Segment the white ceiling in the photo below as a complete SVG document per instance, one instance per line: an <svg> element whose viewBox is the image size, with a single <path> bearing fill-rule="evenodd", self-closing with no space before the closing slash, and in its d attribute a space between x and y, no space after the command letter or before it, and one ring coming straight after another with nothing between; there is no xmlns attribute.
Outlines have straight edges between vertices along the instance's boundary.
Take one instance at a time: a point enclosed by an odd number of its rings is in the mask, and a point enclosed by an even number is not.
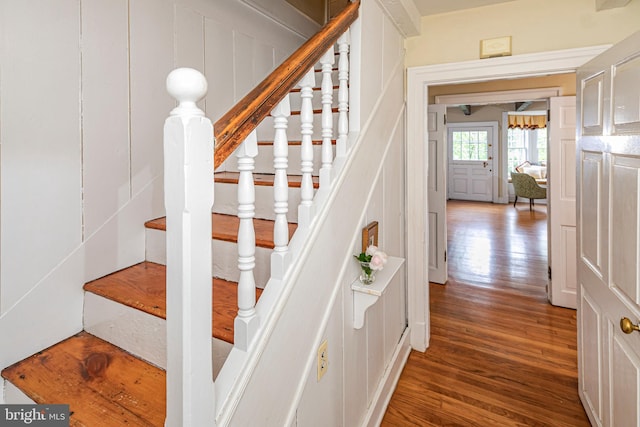
<svg viewBox="0 0 640 427"><path fill-rule="evenodd" d="M502 3L515 0L413 0L413 1L420 12L422 16L438 14L448 12L465 9L469 9L488 5Z"/></svg>

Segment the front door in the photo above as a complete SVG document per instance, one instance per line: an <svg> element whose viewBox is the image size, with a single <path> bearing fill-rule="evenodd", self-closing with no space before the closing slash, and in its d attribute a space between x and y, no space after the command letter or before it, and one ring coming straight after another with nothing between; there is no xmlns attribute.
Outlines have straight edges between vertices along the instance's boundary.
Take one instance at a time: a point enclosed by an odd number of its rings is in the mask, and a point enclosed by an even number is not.
<svg viewBox="0 0 640 427"><path fill-rule="evenodd" d="M593 425L608 427L640 426L640 332L633 329L640 319L640 33L636 33L580 68L577 74L577 235L578 277L578 340L579 393L586 411Z"/></svg>
<svg viewBox="0 0 640 427"><path fill-rule="evenodd" d="M448 199L479 201L491 202L493 198L493 163L494 127L477 123L454 123L447 126L448 153Z"/></svg>

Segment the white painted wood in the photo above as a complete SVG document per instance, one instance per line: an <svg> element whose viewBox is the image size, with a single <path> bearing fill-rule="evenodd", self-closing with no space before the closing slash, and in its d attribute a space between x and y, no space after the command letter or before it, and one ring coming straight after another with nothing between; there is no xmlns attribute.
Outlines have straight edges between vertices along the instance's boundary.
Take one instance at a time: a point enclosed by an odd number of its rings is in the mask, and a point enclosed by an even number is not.
<svg viewBox="0 0 640 427"><path fill-rule="evenodd" d="M3 379L2 381L5 385L4 392L4 404L20 404L24 405L37 404L17 387L9 381Z"/></svg>
<svg viewBox="0 0 640 427"><path fill-rule="evenodd" d="M253 221L255 210L255 194L253 176L252 172L254 168L254 157L258 154L256 132L254 131L245 140L236 153L240 174L237 191L239 227L238 232L238 259L237 264L240 275L238 281L238 313L234 321L234 344L239 350L247 351L259 325L259 319L256 314L255 308L256 298L256 284L254 276L256 244L255 232Z"/></svg>
<svg viewBox="0 0 640 427"><path fill-rule="evenodd" d="M443 284L448 280L446 211L447 191L447 129L445 124L446 106L442 105L430 105L427 117L428 141L427 139L426 161L428 161L427 174L428 190L428 233L425 238L429 246L428 281Z"/></svg>
<svg viewBox="0 0 640 427"><path fill-rule="evenodd" d="M78 2L64 1L54 5L41 1L30 5L22 2L5 4L2 25L2 62L0 66L2 102L0 121L2 127L0 151L0 192L2 199L0 206L0 251L2 258L0 269L0 316L11 309L82 243L82 190L80 117L78 113L81 94L79 85L80 77L78 34L80 30Z"/></svg>
<svg viewBox="0 0 640 427"><path fill-rule="evenodd" d="M354 281L351 285L353 292L353 311L354 315L353 320L353 328L360 329L364 326L365 320L365 316L367 309L377 302L385 293L388 287L392 282L397 272L404 263L404 258L389 257L384 269L377 272L376 279L372 284L366 285L362 284L359 280Z"/></svg>
<svg viewBox="0 0 640 427"><path fill-rule="evenodd" d="M254 425L267 417L277 425L286 425L296 410L281 403L290 401L289 395L297 402L304 385L302 381L277 381L276 378L307 378L309 357L300 357L298 351L281 351L295 340L297 348L307 348L306 355L316 351L319 335L313 332L323 327L334 298L355 278L358 268L352 257L360 243L361 226L368 202L374 195L374 189L391 142L401 131L404 121L402 92L403 75L401 61L392 79L381 94L382 100L375 116L369 118L357 144L353 148L354 158L350 159L350 167L336 174L336 188L340 189L319 212L314 224L320 224L313 230L314 244L304 248L292 266L281 286L287 305L279 305L265 317L264 334L258 335L247 361L250 368L241 372L238 381L230 391L229 400L233 402L236 393L243 389L243 398L231 412L222 409L218 422L242 425ZM256 308L262 310L261 302L272 291L269 282ZM328 254L339 262L323 263L316 262ZM216 383L221 382L226 372L224 367ZM321 188L315 198L322 200L324 193ZM363 406L354 410L361 415L367 408ZM351 236L351 239L335 239L335 235ZM362 181L372 183L363 191ZM264 387L270 387L271 393L265 394ZM322 287L318 283L317 277L322 277ZM395 224L399 218L387 219ZM330 406L324 406L331 412L335 409ZM366 388L359 393L368 395ZM235 356L232 352L227 363ZM396 174L394 179L400 179L401 175ZM361 352L362 357L367 357L366 352Z"/></svg>
<svg viewBox="0 0 640 427"><path fill-rule="evenodd" d="M541 88L537 89L531 89L513 90L473 93L463 94L441 95L435 96L435 104L458 105L483 105L489 103L504 103L530 101L545 100L551 97L560 96L561 92L561 88Z"/></svg>
<svg viewBox="0 0 640 427"><path fill-rule="evenodd" d="M448 185L447 189L448 199L468 200L490 202L494 200L494 175L498 175L494 171L494 152L498 144L497 134L498 130L497 122L467 122L463 123L448 123L447 128L447 166ZM487 143L485 148L487 152L487 161L458 161L453 158L453 132L458 131L469 130L487 132Z"/></svg>
<svg viewBox="0 0 640 427"><path fill-rule="evenodd" d="M608 46L591 47L563 50L498 58L492 58L491 61L481 60L407 68L407 77L407 229L425 229L424 220L430 210L424 204L427 180L416 180L427 163L427 155L424 151L424 141L427 130L424 118L427 114L429 85L467 82L563 73L574 71L583 64L605 50ZM424 236L409 233L407 244L407 256L409 296L410 304L409 309L410 327L412 332L411 343L413 348L424 351L428 345L429 336L428 321L428 297L415 299L411 295L425 293L424 284L428 280L427 272L420 267L429 256L428 251L424 245Z"/></svg>
<svg viewBox="0 0 640 427"><path fill-rule="evenodd" d="M421 16L414 2L410 0L380 0L381 7L385 12L403 37L410 37L420 35L421 29L420 16Z"/></svg>
<svg viewBox="0 0 640 427"><path fill-rule="evenodd" d="M637 76L640 69L640 61L631 66L629 59L639 57L640 33L636 33L600 55L579 69L577 75L577 171L578 313L578 356L579 394L591 423L600 426L640 425L640 414L638 410L640 367L640 341L636 331L629 335L621 331L620 319L626 317L636 324L640 318L640 292L638 255L640 251L640 180L640 148L640 128L636 128L633 123L638 101L633 94L637 92L637 78L628 80L629 72ZM636 69L626 69L618 76L617 67L622 64ZM631 116L615 112L620 108L626 109ZM622 123L623 115L632 119Z"/></svg>
<svg viewBox="0 0 640 427"><path fill-rule="evenodd" d="M401 336L400 340L395 348L391 359L387 365L383 377L380 382L370 405L362 423L363 426L370 426L372 427L380 425L384 416L401 374L411 351L411 347L409 344L409 330L407 329Z"/></svg>
<svg viewBox="0 0 640 427"><path fill-rule="evenodd" d="M220 194L220 197L216 197L213 212L234 215L237 213L237 208L235 184L221 183L215 183L216 194ZM255 218L275 220L275 215L273 211L273 187L269 186L258 185L255 187L256 195L256 209ZM298 206L301 200L300 188L294 187L288 188L288 197L289 203L293 206ZM298 220L295 209L290 209L286 215L288 222L296 223ZM227 195L231 195L231 199L227 198Z"/></svg>
<svg viewBox="0 0 640 427"><path fill-rule="evenodd" d="M275 214L273 235L274 247L271 264L271 276L277 279L281 279L285 275L289 260L288 250L289 236L287 220L287 212L289 211L288 192L288 180L287 176L288 158L287 119L290 115L290 110L289 99L287 95L271 113L274 119L274 123L275 133L273 145L273 163L275 172L273 190L273 209Z"/></svg>
<svg viewBox="0 0 640 427"><path fill-rule="evenodd" d="M550 98L550 110L548 154L548 185L549 213L548 222L550 239L548 253L549 264L552 273L549 282L549 300L554 305L575 309L577 305L577 263L576 248L576 145L575 141L576 127L576 100L575 96Z"/></svg>
<svg viewBox="0 0 640 427"><path fill-rule="evenodd" d="M142 0L129 3L129 40L130 58L129 62L130 100L130 130L131 146L130 150L131 168L131 192L136 195L155 178L162 175L163 167L162 152L159 148L162 140L162 125L167 113L174 105L173 100L160 88L164 87L166 77L173 67L173 41L173 5L169 2L158 2L154 0Z"/></svg>
<svg viewBox="0 0 640 427"><path fill-rule="evenodd" d="M315 87L315 73L312 68L305 76L298 85L301 90L301 97L302 99L300 111L301 129L302 137L300 151L300 170L302 177L301 188L300 192L301 200L298 206L298 219L299 225L303 228L309 228L313 216L312 203L314 192L312 181L314 153L312 142L313 128L313 109L312 105L313 91L313 87Z"/></svg>
<svg viewBox="0 0 640 427"><path fill-rule="evenodd" d="M165 320L94 294L90 292L85 292L84 323L86 331L125 350L126 351L163 369L167 367L166 359L167 347ZM233 346L229 343L212 337L212 354L213 376L216 377Z"/></svg>
<svg viewBox="0 0 640 427"><path fill-rule="evenodd" d="M82 2L82 133L84 234L85 238L93 233L129 201L131 192L130 179L129 138L129 84L127 48L128 44L128 3L124 0L111 1L105 0L94 2ZM105 73L109 74L109 79L104 78Z"/></svg>
<svg viewBox="0 0 640 427"><path fill-rule="evenodd" d="M349 61L348 57L349 47L349 29L339 39L337 43L339 55L338 68L338 79L339 83L338 96L338 111L339 109L337 140L337 156L345 156L348 149L347 144L349 128L348 117L348 105L349 95L348 91L349 69Z"/></svg>
<svg viewBox="0 0 640 427"><path fill-rule="evenodd" d="M197 70L181 68L171 72L167 78L167 90L179 103L166 121L164 130L165 184L165 198L167 230L167 360L167 425L198 426L213 424L215 416L211 339L212 333L211 321L212 317L211 306L212 295L211 278L211 208L213 204L213 126L195 103L205 96L207 89L206 79Z"/></svg>
<svg viewBox="0 0 640 427"><path fill-rule="evenodd" d="M332 46L323 56L320 61L322 68L322 81L321 85L322 93L322 114L321 116L322 124L321 128L322 132L322 167L320 173L320 186L329 186L333 159L333 152L331 142L333 135L334 124L333 115L331 108L333 100L333 85L331 72L335 59L334 47Z"/></svg>

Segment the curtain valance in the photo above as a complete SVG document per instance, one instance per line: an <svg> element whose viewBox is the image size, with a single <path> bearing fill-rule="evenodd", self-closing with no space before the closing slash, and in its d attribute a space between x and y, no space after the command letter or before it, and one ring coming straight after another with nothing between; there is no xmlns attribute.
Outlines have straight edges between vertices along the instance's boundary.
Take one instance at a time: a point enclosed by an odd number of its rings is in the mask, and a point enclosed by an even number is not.
<svg viewBox="0 0 640 427"><path fill-rule="evenodd" d="M545 115L508 115L508 127L511 128L532 129L545 128L546 126L547 119Z"/></svg>

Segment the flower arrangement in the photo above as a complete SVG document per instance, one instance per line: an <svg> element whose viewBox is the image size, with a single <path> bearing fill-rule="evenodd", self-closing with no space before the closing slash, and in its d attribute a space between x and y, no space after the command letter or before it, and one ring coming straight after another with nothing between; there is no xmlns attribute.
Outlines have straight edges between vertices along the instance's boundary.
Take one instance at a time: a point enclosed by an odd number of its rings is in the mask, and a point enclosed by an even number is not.
<svg viewBox="0 0 640 427"><path fill-rule="evenodd" d="M354 256L359 262L362 269L362 273L360 277L360 281L365 284L371 284L375 279L375 272L383 269L387 261L387 254L374 245L371 245L366 248L366 251Z"/></svg>

